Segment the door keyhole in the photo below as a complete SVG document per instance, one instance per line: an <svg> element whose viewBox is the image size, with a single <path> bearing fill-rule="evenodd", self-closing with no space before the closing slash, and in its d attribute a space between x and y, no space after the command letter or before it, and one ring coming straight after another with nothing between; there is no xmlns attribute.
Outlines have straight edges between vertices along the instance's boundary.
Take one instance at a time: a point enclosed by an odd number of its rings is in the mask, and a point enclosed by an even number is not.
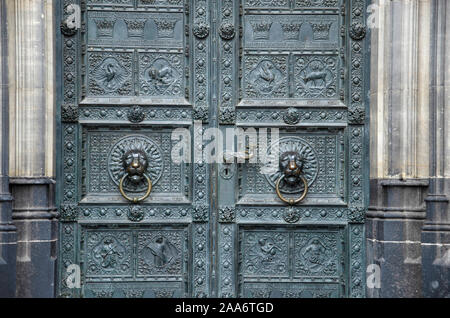
<svg viewBox="0 0 450 318"><path fill-rule="evenodd" d="M230 179L232 178L234 173L233 172L232 165L230 164L224 164L222 170L221 169L221 174L222 178L226 179Z"/></svg>

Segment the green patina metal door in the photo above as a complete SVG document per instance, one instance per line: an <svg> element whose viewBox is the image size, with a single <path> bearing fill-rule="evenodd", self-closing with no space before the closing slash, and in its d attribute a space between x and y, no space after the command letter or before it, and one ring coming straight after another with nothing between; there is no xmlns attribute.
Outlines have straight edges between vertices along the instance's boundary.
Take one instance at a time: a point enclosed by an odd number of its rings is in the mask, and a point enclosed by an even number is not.
<svg viewBox="0 0 450 318"><path fill-rule="evenodd" d="M75 297L361 297L365 296L364 219L368 194L368 150L367 107L368 68L364 0L63 0L59 10L61 25L60 44L60 134L58 203L60 207L59 296ZM235 139L220 144L230 130L245 131L246 138ZM209 163L206 150L212 144L219 145L215 151L217 163ZM174 160L181 143L192 151L182 150L185 160ZM222 134L210 132L209 128L217 128ZM205 157L195 158L199 150Z"/></svg>

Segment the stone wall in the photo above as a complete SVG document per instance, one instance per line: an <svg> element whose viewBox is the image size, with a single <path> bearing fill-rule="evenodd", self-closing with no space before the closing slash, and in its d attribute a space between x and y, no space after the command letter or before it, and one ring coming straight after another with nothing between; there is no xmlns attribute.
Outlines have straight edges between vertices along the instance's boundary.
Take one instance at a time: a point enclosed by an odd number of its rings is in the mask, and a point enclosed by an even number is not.
<svg viewBox="0 0 450 318"><path fill-rule="evenodd" d="M56 65L55 54L55 34L56 30L54 21L56 6L53 0L6 0L8 30L9 106L9 170L11 194L14 198L12 209L12 217L17 228L17 262L16 297L54 297L54 291L57 244L57 228L56 211L54 206L55 124L55 69Z"/></svg>
<svg viewBox="0 0 450 318"><path fill-rule="evenodd" d="M9 90L8 79L8 59L6 5L6 0L0 0L0 287L0 297L14 297L16 286L16 254L17 240L16 235L17 231L12 221L12 198L9 188L9 179L8 175L9 169L9 159L8 155L9 141L9 107L8 94Z"/></svg>
<svg viewBox="0 0 450 318"><path fill-rule="evenodd" d="M446 185L448 176L447 160L449 147L446 131L448 126L448 99L450 67L445 52L448 45L446 27L450 18L448 0L400 0L386 1L378 0L373 2L377 10L378 26L372 30L371 50L372 54L370 105L371 145L371 198L367 221L367 263L379 265L381 269L381 288L368 289L368 297L406 297L449 296L448 255L449 214L447 206L449 189ZM447 252L447 258L442 258Z"/></svg>

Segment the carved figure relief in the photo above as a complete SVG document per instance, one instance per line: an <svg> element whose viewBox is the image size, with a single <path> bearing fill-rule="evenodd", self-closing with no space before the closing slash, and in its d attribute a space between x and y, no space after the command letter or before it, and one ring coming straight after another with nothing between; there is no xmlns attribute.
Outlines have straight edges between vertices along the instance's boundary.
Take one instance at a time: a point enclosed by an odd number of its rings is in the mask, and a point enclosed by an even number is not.
<svg viewBox="0 0 450 318"><path fill-rule="evenodd" d="M295 261L296 273L299 275L305 275L310 276L321 275L328 276L337 275L338 266L337 268L337 238L336 234L326 233L319 234L311 233L297 233L295 236Z"/></svg>
<svg viewBox="0 0 450 318"><path fill-rule="evenodd" d="M290 171L288 165L291 159L295 160L298 169L301 169L303 175L308 182L309 187L313 184L317 177L319 168L317 156L313 148L304 139L297 137L284 137L272 143L267 150L266 165L262 167L262 171L270 185L275 188L275 184L282 174L286 176L280 186L281 192L291 194L303 191L303 185L297 182L296 171Z"/></svg>
<svg viewBox="0 0 450 318"><path fill-rule="evenodd" d="M298 97L311 98L331 98L337 96L336 77L337 79L337 61L336 57L324 56L302 56L297 58L295 67L296 81L296 94Z"/></svg>
<svg viewBox="0 0 450 318"><path fill-rule="evenodd" d="M182 265L183 247L182 243L184 239L183 231L175 230L162 230L160 231L152 231L140 232L138 235L138 274L142 275L165 274L180 274L182 270Z"/></svg>
<svg viewBox="0 0 450 318"><path fill-rule="evenodd" d="M119 275L130 274L131 252L127 247L129 247L131 242L131 237L128 233L122 232L89 232L87 239L87 249L88 253L87 258L87 272L88 276Z"/></svg>
<svg viewBox="0 0 450 318"><path fill-rule="evenodd" d="M269 275L282 275L287 273L288 267L287 250L288 244L288 238L287 233L275 232L255 232L246 233L244 244L244 273L248 275L256 275L260 276Z"/></svg>
<svg viewBox="0 0 450 318"><path fill-rule="evenodd" d="M182 91L181 77L182 77L182 65L181 56L176 55L149 54L151 53L141 56L140 62L142 69L140 79L141 77L141 94L156 96L181 96L183 92Z"/></svg>
<svg viewBox="0 0 450 318"><path fill-rule="evenodd" d="M113 237L106 237L94 250L94 259L96 259L103 269L108 270L112 270L117 266L118 262L118 258L122 257L123 249L115 240Z"/></svg>
<svg viewBox="0 0 450 318"><path fill-rule="evenodd" d="M131 164L133 160L137 160L139 169L144 169L155 185L161 177L163 170L163 158L161 149L157 146L153 140L144 136L128 136L120 140L112 146L108 158L108 170L111 178L116 185L119 185L119 181L127 172L131 177L124 179L124 189L130 192L140 192L145 191L147 187L141 174L137 173L139 171L131 171L134 169Z"/></svg>
<svg viewBox="0 0 450 318"><path fill-rule="evenodd" d="M245 85L246 90L245 90L248 97L282 97L286 96L287 90L286 67L285 63L287 58L283 57L262 58L260 57L246 56L246 67L247 73Z"/></svg>
<svg viewBox="0 0 450 318"><path fill-rule="evenodd" d="M164 237L157 237L153 243L151 243L144 248L143 256L147 259L151 259L154 266L161 267L165 266L172 261L172 259L178 255L179 253L175 246L168 240Z"/></svg>

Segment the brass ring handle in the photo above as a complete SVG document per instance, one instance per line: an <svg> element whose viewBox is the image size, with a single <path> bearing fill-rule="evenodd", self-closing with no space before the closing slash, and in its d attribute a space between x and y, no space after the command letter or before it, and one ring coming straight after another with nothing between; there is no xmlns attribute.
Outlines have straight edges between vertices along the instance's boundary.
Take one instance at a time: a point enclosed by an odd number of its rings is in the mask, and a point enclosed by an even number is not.
<svg viewBox="0 0 450 318"><path fill-rule="evenodd" d="M148 198L152 190L152 182L150 178L147 174L143 174L146 179L148 184L148 188L146 193L143 197L139 198L132 198L128 196L125 192L123 188L123 183L127 176L128 178L129 174L125 174L121 179L119 184L119 188L120 192L125 199L134 203L138 203L143 201Z"/></svg>
<svg viewBox="0 0 450 318"><path fill-rule="evenodd" d="M308 192L308 183L306 179L302 176L300 176L301 179L304 184L305 188L303 193L301 197L295 200L293 199L287 199L281 194L280 187L279 187L281 182L285 177L283 174L278 180L276 183L276 192L279 198L284 202L292 206L297 204L303 201L305 198Z"/></svg>

